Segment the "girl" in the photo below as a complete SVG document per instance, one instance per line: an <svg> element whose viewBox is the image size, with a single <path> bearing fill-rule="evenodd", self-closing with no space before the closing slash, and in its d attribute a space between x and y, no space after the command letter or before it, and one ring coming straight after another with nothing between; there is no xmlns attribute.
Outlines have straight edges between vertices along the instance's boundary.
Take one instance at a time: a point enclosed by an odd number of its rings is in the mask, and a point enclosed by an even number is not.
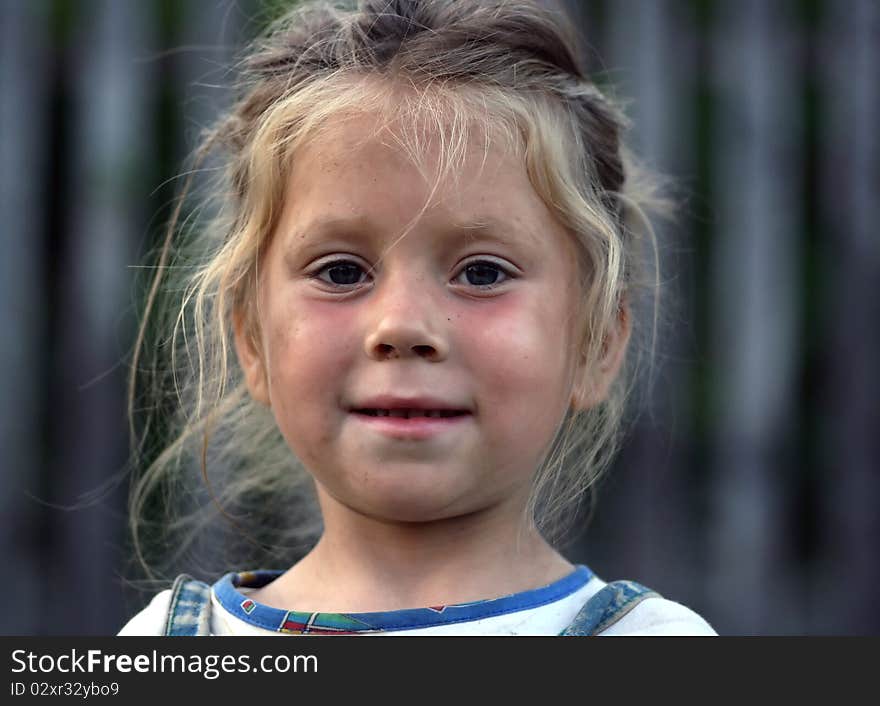
<svg viewBox="0 0 880 706"><path fill-rule="evenodd" d="M615 450L630 366L623 366L634 319L643 242L654 244L634 175L620 140L624 118L585 76L566 25L556 13L527 0L362 0L356 10L312 2L289 13L248 55L240 100L205 139L198 161L221 148L226 158L213 221L179 246L176 267L169 267L173 234L186 235L174 214L148 302L150 312L161 289L184 292L174 309L170 362L152 359L152 392L172 388L182 409L174 441L153 460L132 491L132 512L136 554L149 571L141 520L158 494L172 496L195 457L216 508L257 550L210 586L183 575L124 626L121 635L148 634L714 634L694 612L630 581L606 584L584 566L573 566L552 546ZM317 540L304 557L291 538L308 537L307 491L312 491L320 511ZM221 536L204 533L228 562L235 548ZM180 286L160 284L177 271L190 275ZM198 510L189 505L177 511L190 520ZM145 345L145 322L137 350L163 350ZM290 567L242 572L261 565Z"/></svg>

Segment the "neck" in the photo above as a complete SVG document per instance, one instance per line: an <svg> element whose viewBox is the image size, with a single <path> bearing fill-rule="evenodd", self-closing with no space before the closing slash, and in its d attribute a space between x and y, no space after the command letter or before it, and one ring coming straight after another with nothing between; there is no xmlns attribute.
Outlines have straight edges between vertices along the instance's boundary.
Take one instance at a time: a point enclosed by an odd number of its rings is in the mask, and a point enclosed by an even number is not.
<svg viewBox="0 0 880 706"><path fill-rule="evenodd" d="M452 604L498 597L546 585L568 574L574 568L547 543L533 527L522 522L521 513L502 508L425 523L387 522L355 513L324 501L325 532L313 550L286 573L261 591L254 599L277 607L304 611L367 612Z"/></svg>

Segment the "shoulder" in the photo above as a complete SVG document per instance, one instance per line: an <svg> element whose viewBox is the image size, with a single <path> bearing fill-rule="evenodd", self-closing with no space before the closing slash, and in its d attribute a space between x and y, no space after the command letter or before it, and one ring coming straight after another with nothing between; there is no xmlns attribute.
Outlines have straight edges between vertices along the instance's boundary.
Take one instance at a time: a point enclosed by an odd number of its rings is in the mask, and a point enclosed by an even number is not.
<svg viewBox="0 0 880 706"><path fill-rule="evenodd" d="M716 632L705 619L689 608L674 601L657 596L651 596L642 600L618 621L602 632L602 636L717 636Z"/></svg>
<svg viewBox="0 0 880 706"><path fill-rule="evenodd" d="M120 631L117 636L163 636L172 590L167 589L157 594L145 608L130 619Z"/></svg>

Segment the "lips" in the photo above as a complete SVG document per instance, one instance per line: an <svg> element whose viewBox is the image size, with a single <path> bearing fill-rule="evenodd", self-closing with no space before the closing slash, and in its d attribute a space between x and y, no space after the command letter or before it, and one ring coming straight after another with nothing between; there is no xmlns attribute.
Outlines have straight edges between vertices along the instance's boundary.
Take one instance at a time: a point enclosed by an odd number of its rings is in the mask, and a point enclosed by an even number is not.
<svg viewBox="0 0 880 706"><path fill-rule="evenodd" d="M382 409L377 408L350 409L352 418L358 426L381 438L405 442L452 439L456 431L466 429L473 414L462 410L433 410L413 408Z"/></svg>
<svg viewBox="0 0 880 706"><path fill-rule="evenodd" d="M402 408L388 409L370 408L352 410L357 414L361 414L373 417L389 417L404 418L408 419L421 417L436 418L445 418L459 416L469 413L464 410L434 409Z"/></svg>
<svg viewBox="0 0 880 706"><path fill-rule="evenodd" d="M456 400L439 398L431 395L414 393L406 394L379 394L368 397L354 398L354 403L349 406L349 412L372 417L392 417L410 419L419 417L434 418L446 418L470 414L474 411L468 405Z"/></svg>
<svg viewBox="0 0 880 706"><path fill-rule="evenodd" d="M382 394L360 399L348 409L353 419L364 429L383 438L408 442L447 439L453 439L452 434L467 427L467 421L472 418L474 411L456 400L444 399L428 395L399 394Z"/></svg>

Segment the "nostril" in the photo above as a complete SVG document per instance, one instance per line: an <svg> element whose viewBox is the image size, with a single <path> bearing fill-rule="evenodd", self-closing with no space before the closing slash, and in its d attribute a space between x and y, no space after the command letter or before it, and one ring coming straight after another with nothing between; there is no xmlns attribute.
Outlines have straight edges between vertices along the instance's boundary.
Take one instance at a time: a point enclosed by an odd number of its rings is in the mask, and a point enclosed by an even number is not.
<svg viewBox="0 0 880 706"><path fill-rule="evenodd" d="M431 360L437 359L441 356L437 347L429 344L423 344L413 345L408 348L399 347L392 344L382 343L377 343L372 349L372 355L377 358L382 359L396 359L401 357L403 351L407 351L412 355Z"/></svg>

